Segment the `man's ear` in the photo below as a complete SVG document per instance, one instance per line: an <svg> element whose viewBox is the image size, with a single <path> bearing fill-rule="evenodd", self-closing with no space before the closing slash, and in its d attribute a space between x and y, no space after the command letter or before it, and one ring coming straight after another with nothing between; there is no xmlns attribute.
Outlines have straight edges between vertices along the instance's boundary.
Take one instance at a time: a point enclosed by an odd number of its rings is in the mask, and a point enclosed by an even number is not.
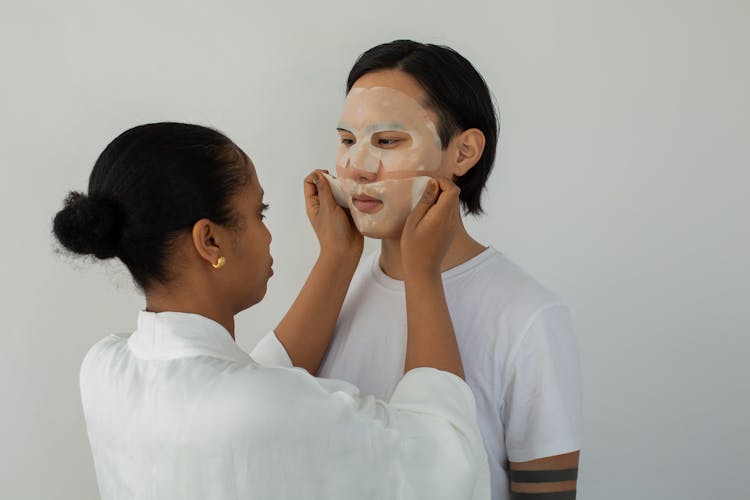
<svg viewBox="0 0 750 500"><path fill-rule="evenodd" d="M476 165L483 153L486 142L485 136L482 131L476 128L472 128L464 131L453 138L451 147L455 148L455 156L456 160L453 169L453 175L457 177L465 175L470 169Z"/></svg>
<svg viewBox="0 0 750 500"><path fill-rule="evenodd" d="M221 240L217 232L218 227L208 219L203 218L197 221L194 225L192 231L192 241L195 249L199 256L209 264L213 265L218 262L219 257L223 256L220 244Z"/></svg>

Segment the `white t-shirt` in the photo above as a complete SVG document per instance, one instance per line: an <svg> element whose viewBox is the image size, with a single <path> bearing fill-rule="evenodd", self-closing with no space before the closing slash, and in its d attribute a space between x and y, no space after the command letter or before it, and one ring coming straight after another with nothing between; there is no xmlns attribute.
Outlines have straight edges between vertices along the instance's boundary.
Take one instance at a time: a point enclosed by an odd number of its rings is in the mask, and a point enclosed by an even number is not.
<svg viewBox="0 0 750 500"><path fill-rule="evenodd" d="M370 397L359 398L357 388L343 381L316 379L300 368L292 368L288 355L273 333L264 337L250 355L241 350L222 326L207 318L189 313L141 313L135 334L109 336L92 347L81 366L80 379L82 401L101 497L105 500L289 500L414 499L489 499L489 475L486 456L477 426L474 399L468 386L455 375L429 368L412 369L398 384L387 404Z"/></svg>
<svg viewBox="0 0 750 500"><path fill-rule="evenodd" d="M463 362L466 380L476 397L479 424L489 458L493 500L509 499L508 461L525 461L580 450L582 422L579 365L577 350L568 310L555 295L548 291L496 250L488 248L477 256L442 274L444 289ZM333 338L318 375L349 381L359 387L361 394L387 399L392 393L404 371L407 332L405 293L403 282L390 278L380 269L378 251L363 258L354 276L337 323Z"/></svg>

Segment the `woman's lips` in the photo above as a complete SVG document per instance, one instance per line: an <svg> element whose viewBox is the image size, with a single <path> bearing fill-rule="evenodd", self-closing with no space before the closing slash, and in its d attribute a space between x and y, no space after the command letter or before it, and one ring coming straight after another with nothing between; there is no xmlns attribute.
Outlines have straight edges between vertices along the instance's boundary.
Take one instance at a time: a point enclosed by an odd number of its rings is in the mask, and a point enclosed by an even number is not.
<svg viewBox="0 0 750 500"><path fill-rule="evenodd" d="M352 197L353 204L360 212L367 213L374 213L378 211L383 208L383 203L381 200L362 194L357 194Z"/></svg>

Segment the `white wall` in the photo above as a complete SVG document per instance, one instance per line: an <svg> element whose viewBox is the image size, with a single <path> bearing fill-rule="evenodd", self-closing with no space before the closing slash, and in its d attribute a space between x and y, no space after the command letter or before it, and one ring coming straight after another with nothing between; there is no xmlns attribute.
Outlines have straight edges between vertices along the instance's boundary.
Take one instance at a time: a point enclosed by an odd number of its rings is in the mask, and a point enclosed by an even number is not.
<svg viewBox="0 0 750 500"><path fill-rule="evenodd" d="M0 301L6 324L1 338L0 499L95 499L96 485L78 398L77 369L87 347L109 332L132 330L141 301L119 265L92 265L54 254L49 224L68 189L84 189L95 158L108 141L128 127L149 121L174 120L213 125L226 132L253 157L272 206L270 217L276 273L265 302L239 316L239 343L248 348L278 320L301 284L318 248L302 210L301 178L314 167L331 167L335 149L334 130L348 68L361 51L379 42L405 37L451 45L473 61L493 89L502 113L501 153L486 196L488 216L467 222L475 236L509 255L572 305L585 373L585 439L579 487L579 499L747 499L746 476L750 459L748 387L750 248L750 98L750 8L747 1L613 1L525 2L493 1L268 2L2 1L0 5L0 197L3 238Z"/></svg>

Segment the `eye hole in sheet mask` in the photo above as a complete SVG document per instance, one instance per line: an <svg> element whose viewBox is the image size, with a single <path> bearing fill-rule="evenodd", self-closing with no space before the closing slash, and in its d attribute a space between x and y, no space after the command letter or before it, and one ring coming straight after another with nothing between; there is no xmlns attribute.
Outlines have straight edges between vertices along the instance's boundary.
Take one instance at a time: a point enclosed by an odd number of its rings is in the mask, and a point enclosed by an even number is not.
<svg viewBox="0 0 750 500"><path fill-rule="evenodd" d="M353 88L346 97L338 128L341 136L336 162L338 179L328 178L340 205L349 209L360 233L373 238L398 237L406 218L421 196L431 175L439 170L442 157L441 142L435 125L425 108L413 98L395 89L384 87Z"/></svg>

